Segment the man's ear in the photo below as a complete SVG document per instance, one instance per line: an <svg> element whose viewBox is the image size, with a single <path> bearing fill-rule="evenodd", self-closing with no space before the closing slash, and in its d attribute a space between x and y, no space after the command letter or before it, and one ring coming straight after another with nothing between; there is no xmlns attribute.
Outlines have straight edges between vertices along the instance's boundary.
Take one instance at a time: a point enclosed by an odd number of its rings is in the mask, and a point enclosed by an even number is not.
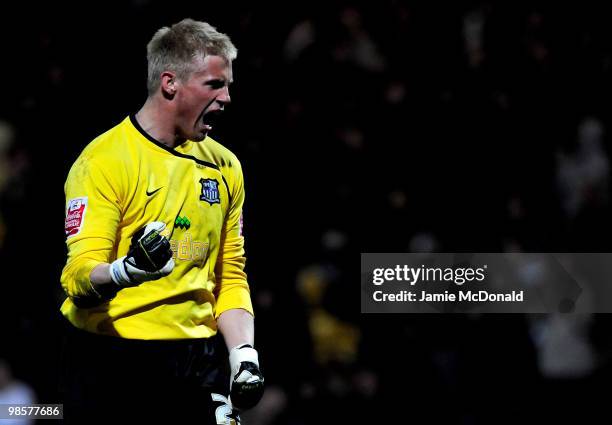
<svg viewBox="0 0 612 425"><path fill-rule="evenodd" d="M168 71L164 71L161 75L161 88L163 96L168 99L172 99L176 93L177 89L177 78L175 73Z"/></svg>

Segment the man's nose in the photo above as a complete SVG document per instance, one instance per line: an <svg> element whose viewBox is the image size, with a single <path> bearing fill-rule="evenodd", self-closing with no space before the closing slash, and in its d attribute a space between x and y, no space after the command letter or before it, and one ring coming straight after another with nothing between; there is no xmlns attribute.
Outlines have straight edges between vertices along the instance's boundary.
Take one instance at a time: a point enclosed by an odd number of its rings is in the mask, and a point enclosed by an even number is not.
<svg viewBox="0 0 612 425"><path fill-rule="evenodd" d="M216 99L221 105L221 106L225 106L227 104L231 103L231 98L229 94L229 89L226 85L221 91L219 95Z"/></svg>

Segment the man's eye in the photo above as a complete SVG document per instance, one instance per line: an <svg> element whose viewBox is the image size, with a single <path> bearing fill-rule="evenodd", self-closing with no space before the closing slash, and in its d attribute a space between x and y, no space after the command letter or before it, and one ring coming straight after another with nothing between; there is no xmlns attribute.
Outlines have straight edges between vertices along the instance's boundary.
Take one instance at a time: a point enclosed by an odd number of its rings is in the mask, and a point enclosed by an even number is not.
<svg viewBox="0 0 612 425"><path fill-rule="evenodd" d="M206 84L208 85L213 89L220 89L224 86L224 82L220 81L211 81Z"/></svg>

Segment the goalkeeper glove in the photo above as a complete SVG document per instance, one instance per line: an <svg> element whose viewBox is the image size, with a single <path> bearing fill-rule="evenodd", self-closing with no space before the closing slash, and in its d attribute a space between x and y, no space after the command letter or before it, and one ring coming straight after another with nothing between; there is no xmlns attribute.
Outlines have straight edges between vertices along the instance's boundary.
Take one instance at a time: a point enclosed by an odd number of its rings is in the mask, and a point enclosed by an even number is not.
<svg viewBox="0 0 612 425"><path fill-rule="evenodd" d="M166 227L165 223L161 222L151 222L134 234L132 238L130 247L127 255L116 260L110 265L110 273L112 281L121 288L136 286L146 281L155 280L170 274L174 267L174 261L172 258L172 253L168 239L160 234Z"/></svg>
<svg viewBox="0 0 612 425"><path fill-rule="evenodd" d="M232 406L238 410L249 409L256 405L263 395L264 389L264 379L262 374L259 369L258 355L257 351L248 344L242 344L231 349L229 357L231 370L230 387L230 398Z"/></svg>

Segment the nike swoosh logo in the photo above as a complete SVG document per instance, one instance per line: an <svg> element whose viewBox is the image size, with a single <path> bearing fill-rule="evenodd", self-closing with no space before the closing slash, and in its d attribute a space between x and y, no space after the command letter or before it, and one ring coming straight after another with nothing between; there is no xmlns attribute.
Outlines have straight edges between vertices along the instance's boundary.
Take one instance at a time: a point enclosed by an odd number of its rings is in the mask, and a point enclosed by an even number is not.
<svg viewBox="0 0 612 425"><path fill-rule="evenodd" d="M146 192L147 196L151 196L155 194L157 192L163 188L163 186L159 188L150 192L147 190Z"/></svg>

